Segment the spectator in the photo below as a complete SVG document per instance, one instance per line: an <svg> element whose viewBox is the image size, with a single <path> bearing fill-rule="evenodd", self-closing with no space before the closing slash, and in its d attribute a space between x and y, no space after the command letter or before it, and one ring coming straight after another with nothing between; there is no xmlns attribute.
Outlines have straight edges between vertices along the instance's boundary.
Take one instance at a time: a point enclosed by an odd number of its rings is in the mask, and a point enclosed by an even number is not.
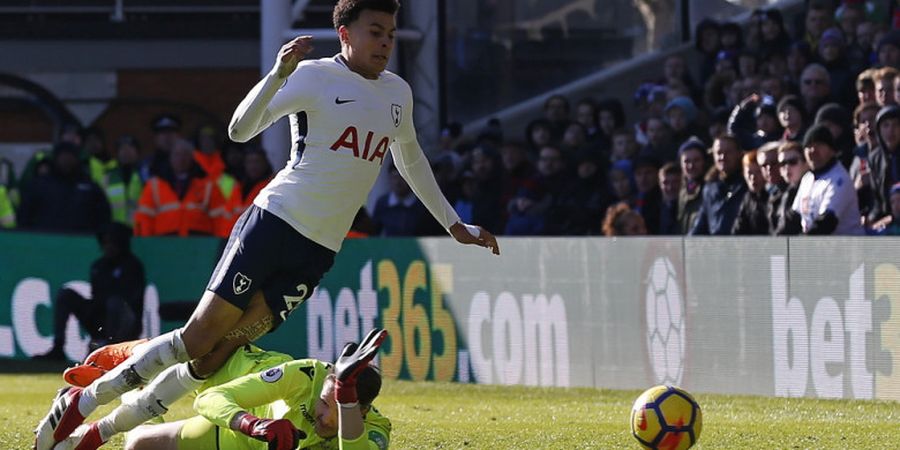
<svg viewBox="0 0 900 450"><path fill-rule="evenodd" d="M639 236L647 234L647 230L641 215L632 209L625 203L617 203L607 209L606 215L602 225L603 234L608 237L627 236Z"/></svg>
<svg viewBox="0 0 900 450"><path fill-rule="evenodd" d="M193 156L195 161L207 174L207 176L214 180L218 180L225 170L225 164L219 149L221 140L217 135L216 129L210 125L204 125L197 129L194 142L195 146ZM227 192L222 192L224 196Z"/></svg>
<svg viewBox="0 0 900 450"><path fill-rule="evenodd" d="M743 175L747 188L747 192L740 206L731 234L736 235L769 235L770 225L768 214L768 194L764 177L757 159L757 150L746 152L742 157Z"/></svg>
<svg viewBox="0 0 900 450"><path fill-rule="evenodd" d="M682 145L679 151L680 166L684 177L678 197L678 214L677 219L680 232L685 234L691 230L702 204L702 189L704 182L704 175L706 171L706 145L696 137L692 137Z"/></svg>
<svg viewBox="0 0 900 450"><path fill-rule="evenodd" d="M144 290L146 283L143 265L130 250L131 230L123 224L112 223L104 226L97 236L102 253L101 257L93 262L90 269L90 298L85 298L73 289L64 287L57 294L54 305L53 347L48 353L36 356L35 359L64 360L65 330L69 316L74 315L91 337L90 349L97 348L103 345L137 339L141 335L144 297Z"/></svg>
<svg viewBox="0 0 900 450"><path fill-rule="evenodd" d="M755 53L748 50L743 50L739 52L737 59L738 61L738 72L742 78L747 78L759 76L759 61Z"/></svg>
<svg viewBox="0 0 900 450"><path fill-rule="evenodd" d="M474 214L474 198L476 197L478 188L474 173L470 170L465 170L460 177L460 195L454 203L454 209L460 217L460 220L466 223L470 223Z"/></svg>
<svg viewBox="0 0 900 450"><path fill-rule="evenodd" d="M572 159L575 155L577 153L585 147L587 143L587 133L585 128L580 123L572 122L566 127L560 146L567 158Z"/></svg>
<svg viewBox="0 0 900 450"><path fill-rule="evenodd" d="M504 234L508 235L525 236L534 236L543 234L544 230L544 215L547 203L542 201L543 197L539 193L536 188L522 186L509 203L508 207L509 217L505 227Z"/></svg>
<svg viewBox="0 0 900 450"><path fill-rule="evenodd" d="M900 30L892 30L887 33L878 41L876 49L877 63L879 66L884 68L889 67L895 69L900 69Z"/></svg>
<svg viewBox="0 0 900 450"><path fill-rule="evenodd" d="M744 45L743 38L743 30L737 23L731 22L727 22L720 25L719 31L720 35L720 47L722 50L729 51L738 52L742 50Z"/></svg>
<svg viewBox="0 0 900 450"><path fill-rule="evenodd" d="M676 235L681 234L681 230L678 220L678 212L679 194L681 190L683 176L679 165L670 162L663 165L658 172L659 182L661 189L662 196L661 201L659 230L657 234L666 235Z"/></svg>
<svg viewBox="0 0 900 450"><path fill-rule="evenodd" d="M697 107L689 97L682 96L672 99L667 105L665 109L665 118L671 132L670 140L672 145L671 160L674 161L677 157L676 151L678 146L685 141L691 136L699 136L703 134L697 125L698 113Z"/></svg>
<svg viewBox="0 0 900 450"><path fill-rule="evenodd" d="M655 117L647 118L646 127L647 144L640 151L639 156L658 160L667 161L675 158L675 149L673 147L672 133L670 129L662 119Z"/></svg>
<svg viewBox="0 0 900 450"><path fill-rule="evenodd" d="M736 139L730 135L725 135L715 139L712 150L715 169L708 174L702 193L702 203L697 215L697 219L691 230L690 235L726 235L731 233L739 208L747 189L741 175L741 152Z"/></svg>
<svg viewBox="0 0 900 450"><path fill-rule="evenodd" d="M714 109L709 120L708 129L708 135L710 139L714 139L717 137L728 133L727 125L730 115L730 109L724 106L719 108ZM710 142L709 140L704 142Z"/></svg>
<svg viewBox="0 0 900 450"><path fill-rule="evenodd" d="M635 191L632 164L631 160L620 160L613 163L607 173L611 203L616 203L623 202L629 205L635 204Z"/></svg>
<svg viewBox="0 0 900 450"><path fill-rule="evenodd" d="M553 142L559 142L562 138L564 133L570 122L570 105L568 99L562 95L557 94L551 96L545 101L543 110L544 116L542 117L549 122L550 126L551 138Z"/></svg>
<svg viewBox="0 0 900 450"><path fill-rule="evenodd" d="M52 169L53 149L45 150L42 149L34 153L27 163L19 180L19 185L23 190L30 184L31 180L37 176L44 176L49 175ZM75 123L65 123L60 126L60 131L56 140L56 144L64 143L70 144L76 148L79 161L86 160L82 151L82 145L83 143L81 126Z"/></svg>
<svg viewBox="0 0 900 450"><path fill-rule="evenodd" d="M230 216L229 222L225 227L229 232L242 213L252 205L253 201L260 192L271 180L273 176L273 169L264 150L259 148L254 148L246 151L244 157L243 179L233 185L233 190L226 198L226 208Z"/></svg>
<svg viewBox="0 0 900 450"><path fill-rule="evenodd" d="M868 181L863 182L862 194L867 203L862 207L867 212L866 223L874 224L890 214L889 197L889 191L891 186L900 180L900 161L898 161L897 153L900 148L900 106L883 107L879 112L876 119L876 126L878 141L878 145L870 150L865 157L864 169L860 170L862 177Z"/></svg>
<svg viewBox="0 0 900 450"><path fill-rule="evenodd" d="M860 221L860 216L856 193L850 180L849 174L837 160L836 144L828 128L823 125L816 125L807 132L803 144L805 156L811 170L803 176L792 209L800 215L803 234L840 235L863 235L863 230Z"/></svg>
<svg viewBox="0 0 900 450"><path fill-rule="evenodd" d="M842 32L837 27L827 29L823 34L818 49L819 59L828 72L830 83L830 90L832 98L840 103L847 104L853 101L853 88L854 76L859 72L860 67L852 63L847 56L846 43Z"/></svg>
<svg viewBox="0 0 900 450"><path fill-rule="evenodd" d="M163 114L158 116L152 121L151 126L153 133L153 146L151 154L141 163L140 172L142 180L146 183L151 177L160 175L169 169L169 154L175 145L177 141L181 139L180 128L181 130L181 122L179 118L170 114Z"/></svg>
<svg viewBox="0 0 900 450"><path fill-rule="evenodd" d="M626 126L624 108L622 104L618 99L612 98L608 98L601 101L597 104L597 113L599 130L601 134L601 144L603 140L609 140L609 146L613 145L613 136L616 131L622 129ZM632 140L635 140L632 133Z"/></svg>
<svg viewBox="0 0 900 450"><path fill-rule="evenodd" d="M844 165L845 169L849 169L853 160L855 148L852 119L848 110L840 104L836 103L829 103L821 107L815 119L815 124L821 124L827 127L831 133L835 143L839 161Z"/></svg>
<svg viewBox="0 0 900 450"><path fill-rule="evenodd" d="M783 17L781 11L775 8L771 8L762 12L759 18L758 24L759 28L759 42L756 49L760 55L768 56L777 53L786 53L791 41L784 24Z"/></svg>
<svg viewBox="0 0 900 450"><path fill-rule="evenodd" d="M701 84L706 84L707 80L713 75L717 55L720 49L719 26L714 20L706 18L700 21L696 26L694 34L695 38L695 48L701 56L701 65L700 78Z"/></svg>
<svg viewBox="0 0 900 450"><path fill-rule="evenodd" d="M551 145L554 141L552 137L552 128L550 122L545 119L536 119L530 123L526 128L526 136L529 147L529 153L536 159L540 149L547 145Z"/></svg>
<svg viewBox="0 0 900 450"><path fill-rule="evenodd" d="M871 21L864 21L857 25L855 35L856 41L855 46L863 57L863 62L868 65L877 61L877 54L875 50L875 46L877 42L876 37L881 31L882 26Z"/></svg>
<svg viewBox="0 0 900 450"><path fill-rule="evenodd" d="M890 195L891 215L881 220L872 227L874 232L877 234L892 236L900 236L900 183L896 183L891 187Z"/></svg>
<svg viewBox="0 0 900 450"><path fill-rule="evenodd" d="M541 149L537 166L538 170L538 187L548 198L549 205L544 216L545 233L552 235L563 235L567 219L565 215L566 211L567 194L571 191L571 179L567 170L566 161L558 147L548 146Z"/></svg>
<svg viewBox="0 0 900 450"><path fill-rule="evenodd" d="M797 41L792 43L789 49L786 60L787 66L787 75L789 84L793 87L799 87L801 84L801 76L803 71L810 63L814 61L814 56L812 48L804 41Z"/></svg>
<svg viewBox="0 0 900 450"><path fill-rule="evenodd" d="M200 235L212 235L223 237L229 234L230 215L226 209L225 201L220 191L193 159L193 147L190 142L179 138L167 155L169 160L168 167L158 167L143 189L135 217L135 236L152 236L175 235L179 236Z"/></svg>
<svg viewBox="0 0 900 450"><path fill-rule="evenodd" d="M134 222L134 217L143 187L143 183L138 172L139 156L139 144L135 138L124 134L116 142L115 166L104 174L101 184L105 191L111 207L112 221L132 226Z"/></svg>
<svg viewBox="0 0 900 450"><path fill-rule="evenodd" d="M853 161L849 170L850 175L854 182L854 188L856 189L861 213L867 220L872 204L871 177L868 165L868 154L870 150L879 146L879 139L877 135L876 117L880 109L876 103L870 102L858 106L854 113L856 126L855 133L856 146Z"/></svg>
<svg viewBox="0 0 900 450"><path fill-rule="evenodd" d="M575 110L575 122L581 125L584 129L586 133L587 141L594 145L600 146L601 148L608 149L609 146L608 137L606 142L602 142L603 135L598 124L598 115L596 102L591 98L583 98L576 103Z"/></svg>
<svg viewBox="0 0 900 450"><path fill-rule="evenodd" d="M780 100L777 108L780 125L784 128L783 140L795 141L799 141L803 138L807 125L807 115L805 106L798 96L788 95Z"/></svg>
<svg viewBox="0 0 900 450"><path fill-rule="evenodd" d="M62 142L54 146L49 174L45 176L36 176L22 192L22 202L17 215L19 226L26 229L55 232L95 233L103 226L110 222L110 206L101 188L85 174L79 159L79 149L73 144Z"/></svg>
<svg viewBox="0 0 900 450"><path fill-rule="evenodd" d="M528 158L525 145L519 142L510 141L503 144L500 148L501 159L505 175L504 180L503 196L504 201L510 199L517 194L522 187L531 187L535 186L537 173L535 167Z"/></svg>
<svg viewBox="0 0 900 450"><path fill-rule="evenodd" d="M575 160L575 176L569 188L569 192L563 197L566 219L561 228L563 233L569 235L578 235L595 234L597 230L596 224L600 222L606 206L604 187L606 183L604 176L606 172L598 157L589 151L582 151L577 154Z"/></svg>
<svg viewBox="0 0 900 450"><path fill-rule="evenodd" d="M611 164L621 160L632 160L637 154L639 149L632 132L624 128L617 128L612 135L612 147L609 159Z"/></svg>
<svg viewBox="0 0 900 450"><path fill-rule="evenodd" d="M634 205L634 210L641 214L649 234L658 234L660 225L660 214L662 206L662 201L658 175L659 169L659 165L656 160L650 157L640 157L635 160L634 166L634 176L636 191L636 197Z"/></svg>
<svg viewBox="0 0 900 450"><path fill-rule="evenodd" d="M774 224L773 235L796 235L801 233L800 215L793 210L793 206L801 179L808 170L808 166L802 152L802 145L796 142L789 141L780 146L778 152L778 161L782 176L788 184L779 205L777 214L778 222Z"/></svg>
<svg viewBox="0 0 900 450"><path fill-rule="evenodd" d="M389 171L390 191L384 194L377 200L372 217L379 235L387 237L412 236L418 236L424 227L428 212L424 206L418 199L395 166L391 165Z"/></svg>
<svg viewBox="0 0 900 450"><path fill-rule="evenodd" d="M692 99L697 97L699 93L698 87L687 68L687 64L683 55L678 54L674 54L667 57L664 63L663 72L663 80L664 84L671 88L678 87L682 87L687 90L689 95Z"/></svg>
<svg viewBox="0 0 900 450"><path fill-rule="evenodd" d="M222 152L222 157L225 164L225 172L236 179L241 179L243 176L244 154L244 145L240 143L234 142L229 139L224 141Z"/></svg>
<svg viewBox="0 0 900 450"><path fill-rule="evenodd" d="M12 201L8 193L6 186L0 184L0 228L7 229L16 227L16 221L15 212Z"/></svg>
<svg viewBox="0 0 900 450"><path fill-rule="evenodd" d="M107 149L105 141L105 135L102 130L96 127L90 127L82 130L82 145L83 153L81 157L87 157L87 171L92 181L102 186L105 177L107 173L115 169L116 165L116 161Z"/></svg>
<svg viewBox="0 0 900 450"><path fill-rule="evenodd" d="M892 67L884 67L884 68L877 70L874 75L875 89L875 98L877 103L882 107L896 104L894 81L897 76L897 70Z"/></svg>
<svg viewBox="0 0 900 450"><path fill-rule="evenodd" d="M811 0L807 5L804 23L803 32L799 38L806 42L812 48L816 48L823 33L827 29L833 25L834 10L830 1L826 0Z"/></svg>
<svg viewBox="0 0 900 450"><path fill-rule="evenodd" d="M856 85L858 103L862 104L876 101L876 96L875 75L878 70L870 68L864 70L857 76Z"/></svg>
<svg viewBox="0 0 900 450"><path fill-rule="evenodd" d="M783 132L778 121L778 115L773 98L767 96L762 97L757 94L752 94L741 101L733 110L729 119L728 126L729 132L737 137L742 149L755 149L768 142L777 140L782 136Z"/></svg>
<svg viewBox="0 0 900 450"><path fill-rule="evenodd" d="M767 234L773 234L774 229L780 219L780 206L782 198L787 187L787 183L781 173L778 161L778 150L781 145L780 142L774 141L764 144L757 152L757 162L761 170L762 177L765 182L765 189L767 196L767 212L769 228Z"/></svg>
<svg viewBox="0 0 900 450"><path fill-rule="evenodd" d="M807 66L802 72L800 90L804 104L804 108L811 116L815 115L820 107L831 99L832 92L830 75L827 69L819 63L814 63Z"/></svg>
<svg viewBox="0 0 900 450"><path fill-rule="evenodd" d="M777 76L771 74L767 76L764 76L760 82L760 94L763 98L770 97L772 101L772 110L774 113L776 127L777 125L777 112L775 109L778 100L780 100L785 94L785 87L783 79Z"/></svg>

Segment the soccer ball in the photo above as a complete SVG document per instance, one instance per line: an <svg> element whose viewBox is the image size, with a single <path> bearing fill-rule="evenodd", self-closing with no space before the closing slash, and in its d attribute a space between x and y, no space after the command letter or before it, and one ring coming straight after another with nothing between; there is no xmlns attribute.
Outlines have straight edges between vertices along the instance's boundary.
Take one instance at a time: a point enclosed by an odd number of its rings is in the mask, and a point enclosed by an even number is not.
<svg viewBox="0 0 900 450"><path fill-rule="evenodd" d="M699 438L702 427L702 413L699 405L689 393L677 387L665 385L660 385L651 388L642 393L636 400L632 408L631 417L631 432L644 449L675 450L686 450L695 444Z"/></svg>

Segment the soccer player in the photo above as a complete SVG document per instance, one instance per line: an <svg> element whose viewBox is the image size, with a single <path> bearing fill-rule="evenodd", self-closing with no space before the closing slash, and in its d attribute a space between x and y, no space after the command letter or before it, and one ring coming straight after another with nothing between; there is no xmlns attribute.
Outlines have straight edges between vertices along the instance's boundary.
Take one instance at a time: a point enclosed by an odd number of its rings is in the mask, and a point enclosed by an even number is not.
<svg viewBox="0 0 900 450"><path fill-rule="evenodd" d="M193 315L184 327L159 336L140 346L128 360L84 389L72 388L60 393L36 430L35 449L48 450L71 434L96 408L143 384L148 384L136 401L140 408L118 407L112 414L114 426L93 426L87 439L98 446L116 432L145 422L144 413L160 414L178 398L202 384L202 379L221 367L235 349L276 329L298 305L305 301L331 265L357 211L365 201L389 148L401 175L440 224L460 243L484 246L500 254L495 236L480 227L462 223L437 186L428 162L418 144L412 117L413 96L407 82L385 69L394 46L397 0L339 0L332 16L341 44L341 54L317 60L303 60L312 49L311 36L300 36L281 47L274 66L237 107L229 127L230 138L244 143L284 116L290 116L293 144L291 159L235 224L224 252Z"/></svg>
<svg viewBox="0 0 900 450"><path fill-rule="evenodd" d="M176 422L138 427L127 436L125 448L131 450L266 448L262 443L268 443L268 449L291 449L300 448L387 449L392 423L371 405L381 389L380 371L370 363L386 336L386 331L375 329L368 334L361 344L347 344L335 365L313 359L294 360L287 354L267 351L248 345L235 352L221 369L203 384L194 403L198 416ZM55 446L55 450L80 449L79 441L90 427L83 424L66 439Z"/></svg>

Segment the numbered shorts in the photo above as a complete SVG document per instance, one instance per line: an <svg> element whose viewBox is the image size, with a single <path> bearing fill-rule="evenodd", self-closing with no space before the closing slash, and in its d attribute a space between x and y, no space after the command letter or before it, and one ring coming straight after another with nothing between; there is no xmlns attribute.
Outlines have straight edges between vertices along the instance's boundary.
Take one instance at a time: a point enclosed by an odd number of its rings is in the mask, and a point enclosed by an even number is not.
<svg viewBox="0 0 900 450"><path fill-rule="evenodd" d="M285 320L290 312L308 298L323 276L333 265L335 252L305 237L283 220L258 206L252 205L241 216L233 228L223 253L212 275L207 288L242 310L246 308L255 292L261 291L274 316L273 331Z"/></svg>

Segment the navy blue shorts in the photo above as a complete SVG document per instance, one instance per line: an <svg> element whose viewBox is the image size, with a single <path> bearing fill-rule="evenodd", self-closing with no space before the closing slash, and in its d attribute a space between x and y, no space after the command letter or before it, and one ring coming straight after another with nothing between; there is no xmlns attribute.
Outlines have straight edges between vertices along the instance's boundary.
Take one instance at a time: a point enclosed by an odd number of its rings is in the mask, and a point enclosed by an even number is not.
<svg viewBox="0 0 900 450"><path fill-rule="evenodd" d="M266 302L275 316L273 330L284 321L291 312L309 297L324 275L333 265L335 252L305 237L283 220L253 204L241 216L233 228L222 255L206 288L244 311L256 291L262 290Z"/></svg>

